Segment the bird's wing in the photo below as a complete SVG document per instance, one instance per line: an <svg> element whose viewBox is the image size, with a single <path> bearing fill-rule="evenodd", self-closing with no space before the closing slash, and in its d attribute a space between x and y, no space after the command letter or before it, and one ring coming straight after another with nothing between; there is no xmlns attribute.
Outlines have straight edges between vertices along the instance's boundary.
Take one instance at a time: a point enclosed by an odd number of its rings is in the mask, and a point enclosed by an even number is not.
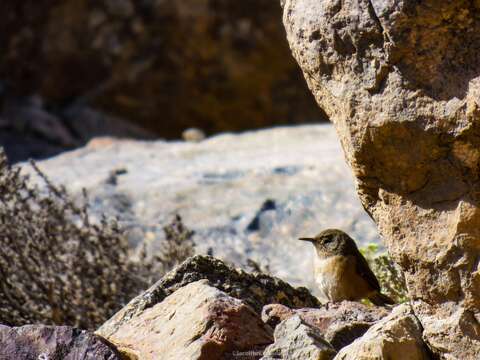
<svg viewBox="0 0 480 360"><path fill-rule="evenodd" d="M358 249L356 249L357 253L357 256L355 256L356 262L356 269L358 274L362 276L362 278L366 280L369 285L375 290L380 291L380 286L378 281L376 277L372 271L371 270L366 260L363 256Z"/></svg>

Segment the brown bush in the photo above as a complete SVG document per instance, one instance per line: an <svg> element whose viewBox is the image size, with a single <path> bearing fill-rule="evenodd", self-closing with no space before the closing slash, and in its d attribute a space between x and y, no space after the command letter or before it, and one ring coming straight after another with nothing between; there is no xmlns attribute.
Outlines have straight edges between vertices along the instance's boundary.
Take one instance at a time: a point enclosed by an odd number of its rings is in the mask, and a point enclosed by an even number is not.
<svg viewBox="0 0 480 360"><path fill-rule="evenodd" d="M85 195L84 205L78 205L70 199L64 187L55 187L33 162L32 164L45 183L45 190L29 185L27 177L20 174L20 169L10 167L0 147L0 323L17 326L29 323L60 324L70 325L93 330L117 311L170 267L193 254L192 232L185 228L178 215L172 225L165 228L167 240L165 250L148 262L144 256L138 261L130 260L130 250L123 232L119 228L117 222L103 217L99 222L91 221Z"/></svg>
<svg viewBox="0 0 480 360"><path fill-rule="evenodd" d="M140 252L137 269L138 274L150 284L159 279L159 277L175 267L189 257L195 255L194 248L195 245L193 239L194 232L190 230L184 225L181 217L177 214L174 218L171 223L164 227L165 241L162 248L155 254L149 255L146 250L145 243Z"/></svg>

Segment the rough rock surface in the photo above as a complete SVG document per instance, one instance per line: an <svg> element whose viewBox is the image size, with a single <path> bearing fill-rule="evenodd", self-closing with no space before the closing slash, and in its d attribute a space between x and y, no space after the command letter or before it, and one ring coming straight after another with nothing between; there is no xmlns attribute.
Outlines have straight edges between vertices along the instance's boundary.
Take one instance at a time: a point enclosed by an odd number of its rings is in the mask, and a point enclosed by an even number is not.
<svg viewBox="0 0 480 360"><path fill-rule="evenodd" d="M0 325L0 359L5 360L21 360L25 359L40 360L95 360L99 359L108 360L120 360L118 353L100 337L86 331L65 326L54 326L30 325L19 327L11 327Z"/></svg>
<svg viewBox="0 0 480 360"><path fill-rule="evenodd" d="M80 194L83 187L87 189L94 210L119 217L123 226L127 228L132 246L144 241L154 251L164 239L162 227L171 221L175 213L179 213L188 227L195 231L196 252L203 254L210 254L248 269L247 258L257 261L262 268L269 267L270 272L296 286L307 286L315 292L312 267L312 246L296 240L300 236L312 235L327 227L337 227L346 231L362 244L378 241L375 227L361 206L355 193L351 175L345 163L333 127L328 125L270 129L235 135L227 134L210 138L199 143L122 141L106 138L96 139L84 148L38 163L40 168L57 184L64 184L72 194Z"/></svg>
<svg viewBox="0 0 480 360"><path fill-rule="evenodd" d="M341 350L335 358L335 360L402 360L406 359L413 360L426 360L431 359L429 351L422 339L422 327L418 320L414 315L410 305L403 304L395 308L392 313L370 328L363 336Z"/></svg>
<svg viewBox="0 0 480 360"><path fill-rule="evenodd" d="M6 93L27 95L39 94L50 107L61 111L78 104L87 104L157 132L161 136L178 138L184 129L194 126L210 132L266 126L274 122L289 123L323 120L325 116L316 106L289 51L281 23L281 10L278 2L270 0L245 0L241 1L221 0L103 0L99 1L79 0L24 0L2 0L2 31L0 35L0 93L3 84Z"/></svg>
<svg viewBox="0 0 480 360"><path fill-rule="evenodd" d="M367 306L357 302L344 301L340 303L330 303L318 309L311 309L307 308L297 309L291 309L286 306L279 304L271 304L264 307L262 311L262 320L274 328L280 322L295 316L300 317L304 323L318 330L322 337L332 345L337 351L353 342L356 339L360 337L374 324L389 314L388 309L381 307Z"/></svg>
<svg viewBox="0 0 480 360"><path fill-rule="evenodd" d="M190 283L202 280L207 280L208 284L231 296L244 301L260 314L264 305L272 303L279 303L295 308L320 306L319 301L304 288L295 288L280 280L267 275L256 273L250 274L240 269L236 269L213 257L197 255L188 259L167 274L160 280L146 291L135 298L102 326L99 330L102 335L108 336L116 332L119 326L156 304L161 302L169 295Z"/></svg>
<svg viewBox="0 0 480 360"><path fill-rule="evenodd" d="M333 359L336 353L335 349L326 341L322 337L320 331L314 327L307 325L299 316L295 315L283 321L276 327L274 332L275 342L264 350L264 355L260 360L271 360L275 359L292 360L329 360Z"/></svg>
<svg viewBox="0 0 480 360"><path fill-rule="evenodd" d="M480 174L478 166L480 153L480 2L465 0L458 1L376 0L344 1L286 0L283 18L290 46L318 103L335 125L348 161L357 179L357 189L364 206L376 222L391 254L405 272L410 297L415 300L414 310L423 325L425 338L435 353L452 358L476 358L480 352L480 275L478 256L480 245Z"/></svg>
<svg viewBox="0 0 480 360"><path fill-rule="evenodd" d="M124 358L131 360L135 359L152 360L163 359L167 360L186 359L210 360L234 358L236 354L261 352L265 347L273 341L271 328L263 324L258 314L250 307L239 300L231 297L208 284L208 280L200 280L182 287L167 297L162 301L145 308L117 326L113 332L107 331L112 328L103 327L96 332L115 345Z"/></svg>

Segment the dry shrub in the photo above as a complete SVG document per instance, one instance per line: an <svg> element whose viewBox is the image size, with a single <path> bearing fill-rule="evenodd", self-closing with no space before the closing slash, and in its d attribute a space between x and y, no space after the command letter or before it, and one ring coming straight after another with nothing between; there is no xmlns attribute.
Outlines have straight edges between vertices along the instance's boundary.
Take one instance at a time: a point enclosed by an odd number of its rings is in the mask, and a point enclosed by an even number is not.
<svg viewBox="0 0 480 360"><path fill-rule="evenodd" d="M194 256L194 245L193 238L194 232L185 227L180 216L176 215L173 221L163 229L166 237L166 241L164 247L160 250L160 254L157 257L158 261L157 263L162 264L165 272L171 269L189 257Z"/></svg>
<svg viewBox="0 0 480 360"><path fill-rule="evenodd" d="M138 262L140 265L137 270L141 277L151 283L159 279L159 274L164 274L188 258L195 255L194 249L195 245L193 238L194 232L186 227L183 223L182 218L177 214L170 224L166 225L163 229L165 236L165 241L162 248L155 254L148 254L145 243L138 256L139 260Z"/></svg>
<svg viewBox="0 0 480 360"><path fill-rule="evenodd" d="M0 147L0 323L17 326L29 323L60 324L71 325L87 329L93 329L100 325L140 292L161 276L159 269L164 271L193 254L192 233L182 225L180 217L176 217L173 224L165 228L167 239L165 250L150 261L132 261L127 241L116 221L103 218L98 222L91 221L85 195L84 205L78 205L70 199L64 187L55 187L33 162L32 165L45 183L45 189L40 190L29 184L27 177L20 174L20 169L10 167L2 149Z"/></svg>

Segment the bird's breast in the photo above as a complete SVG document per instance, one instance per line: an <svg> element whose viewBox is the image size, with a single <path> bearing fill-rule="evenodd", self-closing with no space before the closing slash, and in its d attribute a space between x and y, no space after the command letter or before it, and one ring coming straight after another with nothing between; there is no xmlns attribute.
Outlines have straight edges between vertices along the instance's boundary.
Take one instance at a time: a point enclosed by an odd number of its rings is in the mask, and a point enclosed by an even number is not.
<svg viewBox="0 0 480 360"><path fill-rule="evenodd" d="M360 293L363 293L363 280L356 275L355 264L355 259L347 256L341 256L331 256L327 258L316 258L314 264L315 279L321 293L326 301L330 301L353 300L359 297Z"/></svg>
<svg viewBox="0 0 480 360"><path fill-rule="evenodd" d="M327 258L323 258L316 257L314 265L315 276L317 281L321 281L327 283L334 282L336 283L341 280L342 275L344 274L347 269L348 264L347 262L347 258L343 256L331 256Z"/></svg>

